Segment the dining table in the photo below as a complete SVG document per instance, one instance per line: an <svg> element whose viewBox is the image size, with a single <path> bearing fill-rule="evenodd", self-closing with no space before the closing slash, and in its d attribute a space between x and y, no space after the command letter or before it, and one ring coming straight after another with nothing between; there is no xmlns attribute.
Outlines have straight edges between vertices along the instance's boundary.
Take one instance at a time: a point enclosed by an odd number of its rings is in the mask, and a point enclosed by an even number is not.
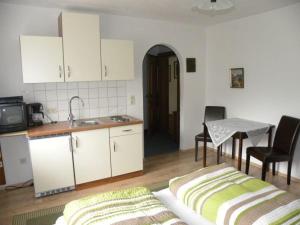
<svg viewBox="0 0 300 225"><path fill-rule="evenodd" d="M241 170L242 166L242 158L243 144L243 140L249 138L252 145L256 146L267 133L268 137L268 147L271 147L272 141L272 136L274 125L245 119L237 118L228 118L230 119L225 119L207 122L203 123L204 127L204 137L203 160L203 167L207 166L206 158L207 154L207 139L208 135L211 137L212 141L215 146L220 146L225 142L232 138L232 159L235 159L236 151L236 140L239 140L238 153L238 170Z"/></svg>

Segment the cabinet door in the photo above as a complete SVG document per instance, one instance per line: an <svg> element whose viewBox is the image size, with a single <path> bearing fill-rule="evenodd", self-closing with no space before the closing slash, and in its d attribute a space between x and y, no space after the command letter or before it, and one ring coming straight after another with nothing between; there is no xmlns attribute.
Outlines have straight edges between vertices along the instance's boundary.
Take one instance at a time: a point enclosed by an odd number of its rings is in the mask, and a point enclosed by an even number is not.
<svg viewBox="0 0 300 225"><path fill-rule="evenodd" d="M100 24L98 15L93 15L73 13L67 13L63 12L61 16L61 32L63 39L64 59L66 79L67 82L78 81L93 81L101 79L100 50Z"/></svg>
<svg viewBox="0 0 300 225"><path fill-rule="evenodd" d="M76 184L80 184L111 177L110 159L109 140L109 133L108 129L102 129L98 130L93 130L89 131L77 132L72 133L73 143L73 154L74 160L75 176Z"/></svg>
<svg viewBox="0 0 300 225"><path fill-rule="evenodd" d="M63 56L62 43L62 38L58 37L52 37L30 36L20 36L21 52L22 63L23 77L23 83L33 83L56 82L64 82Z"/></svg>
<svg viewBox="0 0 300 225"><path fill-rule="evenodd" d="M34 186L37 197L42 192L44 192L72 186L74 187L74 177L73 168L72 155L69 143L70 143L70 136L64 136L60 137L55 137L32 140L29 141L31 160L33 170Z"/></svg>
<svg viewBox="0 0 300 225"><path fill-rule="evenodd" d="M134 57L133 42L125 40L117 40L101 39L101 48L102 70L102 80L129 80L134 79Z"/></svg>
<svg viewBox="0 0 300 225"><path fill-rule="evenodd" d="M110 138L111 154L111 158L112 176L116 176L129 173L143 170L143 144L142 133L127 135L116 137Z"/></svg>

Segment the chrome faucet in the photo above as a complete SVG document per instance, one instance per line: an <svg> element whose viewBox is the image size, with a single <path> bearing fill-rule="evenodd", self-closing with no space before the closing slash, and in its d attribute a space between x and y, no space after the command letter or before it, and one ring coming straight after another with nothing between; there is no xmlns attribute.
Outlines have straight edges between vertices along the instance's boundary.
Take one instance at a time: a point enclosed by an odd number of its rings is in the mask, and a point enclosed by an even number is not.
<svg viewBox="0 0 300 225"><path fill-rule="evenodd" d="M69 115L68 119L70 122L71 126L73 126L74 122L74 116L72 112L72 101L75 99L79 99L81 101L83 108L84 106L84 101L78 96L73 96L69 101Z"/></svg>

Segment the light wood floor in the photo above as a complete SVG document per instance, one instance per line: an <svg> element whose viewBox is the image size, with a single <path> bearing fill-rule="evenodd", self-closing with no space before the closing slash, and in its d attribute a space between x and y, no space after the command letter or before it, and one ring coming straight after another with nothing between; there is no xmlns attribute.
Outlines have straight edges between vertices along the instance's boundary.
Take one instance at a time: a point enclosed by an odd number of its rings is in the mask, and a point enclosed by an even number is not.
<svg viewBox="0 0 300 225"><path fill-rule="evenodd" d="M202 163L201 158L198 162L194 162L194 153L193 149L188 151L173 153L151 157L146 159L145 162L144 175L139 177L134 178L83 190L64 193L48 197L37 199L34 196L34 192L33 187L31 187L10 191L0 191L0 225L10 225L12 221L12 217L15 215L40 209L47 208L64 204L72 200L80 198L90 194L119 189L124 187L139 186L145 185L148 186L152 186L168 180L173 177L182 175L202 167ZM267 180L282 189L284 189L300 196L300 183L295 181L289 186L286 185L286 178L278 176L273 177L269 175ZM212 151L208 151L208 165L214 165L216 162L216 154ZM260 177L261 169L254 167L250 167L250 175ZM229 158L221 159L229 164L235 165L237 162L232 160Z"/></svg>

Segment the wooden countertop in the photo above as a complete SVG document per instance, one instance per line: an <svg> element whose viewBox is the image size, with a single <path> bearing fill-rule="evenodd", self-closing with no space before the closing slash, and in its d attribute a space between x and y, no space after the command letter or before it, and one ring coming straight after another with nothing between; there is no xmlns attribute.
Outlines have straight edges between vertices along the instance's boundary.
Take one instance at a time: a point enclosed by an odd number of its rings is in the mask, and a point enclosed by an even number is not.
<svg viewBox="0 0 300 225"><path fill-rule="evenodd" d="M67 133L69 133L79 131L83 131L99 129L115 127L122 126L140 124L144 123L142 122L144 121L128 116L123 116L130 119L130 121L128 122L117 122L113 121L108 117L96 118L88 119L91 120L97 119L100 123L97 125L90 125L74 127L71 127L69 121L61 122L59 122L55 124L45 124L41 126L32 128L29 129L28 132L27 136L30 138L45 136L62 134Z"/></svg>
<svg viewBox="0 0 300 225"><path fill-rule="evenodd" d="M3 137L9 137L18 136L27 135L28 133L26 129L25 131L21 131L8 133L0 134L0 138Z"/></svg>

